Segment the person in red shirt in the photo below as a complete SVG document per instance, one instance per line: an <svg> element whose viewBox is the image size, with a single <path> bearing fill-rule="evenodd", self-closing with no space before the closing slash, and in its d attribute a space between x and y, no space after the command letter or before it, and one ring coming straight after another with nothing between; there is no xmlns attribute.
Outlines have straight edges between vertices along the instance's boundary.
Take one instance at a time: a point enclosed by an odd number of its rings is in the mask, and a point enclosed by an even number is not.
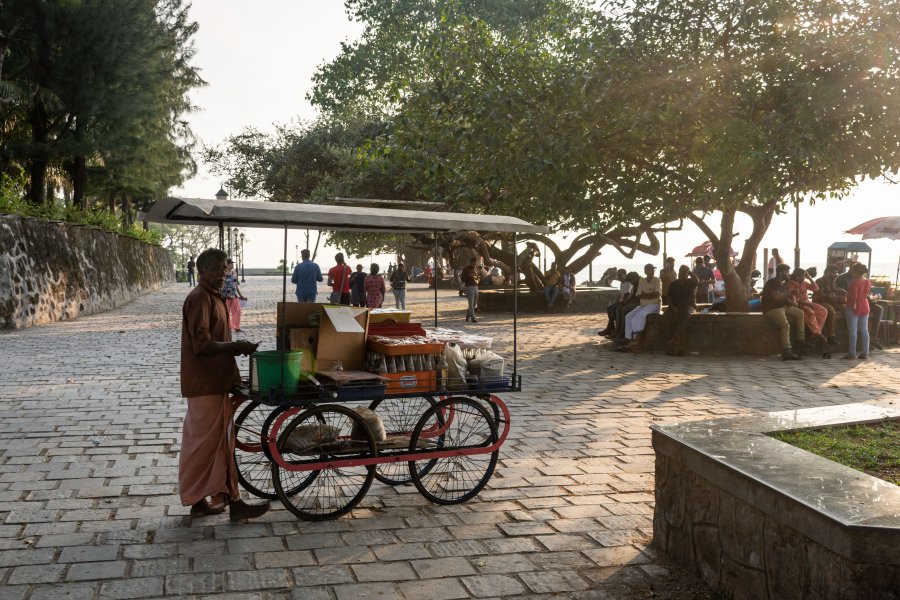
<svg viewBox="0 0 900 600"><path fill-rule="evenodd" d="M350 291L350 278L352 274L352 269L346 264L342 253L338 253L335 258L337 264L329 270L327 282L333 289L330 299L332 303L337 304L350 305L351 296Z"/></svg>
<svg viewBox="0 0 900 600"><path fill-rule="evenodd" d="M851 279L847 289L847 304L845 310L845 316L848 328L849 344L848 354L843 357L847 359L857 359L857 337L860 338L861 351L858 358L864 360L868 358L870 339L868 327L870 308L868 299L871 288L871 283L866 276L867 272L866 266L860 263L855 263L850 270Z"/></svg>

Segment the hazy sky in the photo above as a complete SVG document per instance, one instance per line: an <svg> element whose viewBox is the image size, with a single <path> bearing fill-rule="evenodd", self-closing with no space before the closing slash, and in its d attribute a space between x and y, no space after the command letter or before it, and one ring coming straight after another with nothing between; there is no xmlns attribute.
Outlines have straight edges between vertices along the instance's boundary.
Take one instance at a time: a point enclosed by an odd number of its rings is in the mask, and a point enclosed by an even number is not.
<svg viewBox="0 0 900 600"><path fill-rule="evenodd" d="M208 85L191 96L199 110L189 117L193 130L203 143L211 147L248 126L271 132L275 123L287 123L297 118L312 119L316 114L305 98L315 68L339 54L341 42L356 40L363 27L348 20L341 0L205 0L194 0L191 15L200 25L195 39L197 51L195 62ZM824 265L826 247L835 241L853 241L861 238L842 233L855 225L875 217L900 214L899 187L867 181L848 199L801 207L801 264ZM283 241L280 233L264 230L248 230L245 250L247 266L274 266L281 257ZM776 216L760 248L778 247L790 263L795 245L795 214L792 208L785 214ZM870 240L873 251L873 273L894 276L900 248L900 241ZM668 234L668 252L680 261L689 250L707 239L695 226L686 224L683 231ZM221 183L202 166L199 174L174 193L190 197L212 197ZM640 256L626 261L611 248L595 261L595 265L661 263L661 257ZM741 234L734 249L739 250L745 236L751 231L747 223L739 221L735 229ZM289 248L305 244L303 232L290 233ZM334 249L320 250L320 263L329 266ZM295 260L289 251L288 262Z"/></svg>

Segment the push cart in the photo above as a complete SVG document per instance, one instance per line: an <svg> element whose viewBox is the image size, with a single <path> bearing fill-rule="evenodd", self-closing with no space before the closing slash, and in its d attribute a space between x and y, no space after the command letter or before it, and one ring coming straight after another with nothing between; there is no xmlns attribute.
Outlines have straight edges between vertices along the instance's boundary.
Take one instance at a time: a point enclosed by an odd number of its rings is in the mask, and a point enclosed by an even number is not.
<svg viewBox="0 0 900 600"><path fill-rule="evenodd" d="M412 484L426 499L439 504L462 503L477 495L491 478L510 428L510 411L497 393L521 391L521 377L517 371L517 303L514 299L512 376L490 383L450 381L445 377L431 389L408 392L388 390L381 376L350 371L317 372L314 377L286 393L283 388L262 393L251 388L248 381L232 395L235 418L235 455L240 483L248 492L263 498L280 500L294 515L307 520L337 519L360 503L375 479L387 485ZM510 217L366 207L168 198L158 201L146 215L149 222L220 226L220 245L224 246L224 226L284 228L284 254L286 259L288 228L336 231L431 232L435 239L435 265L438 261L436 236L441 232L478 230L511 233L515 247L517 233L544 233L547 229ZM435 287L433 324L438 325L437 291ZM285 280L279 321L284 328ZM373 426L371 415L372 410L383 428ZM517 261L513 261L513 281L517 281Z"/></svg>

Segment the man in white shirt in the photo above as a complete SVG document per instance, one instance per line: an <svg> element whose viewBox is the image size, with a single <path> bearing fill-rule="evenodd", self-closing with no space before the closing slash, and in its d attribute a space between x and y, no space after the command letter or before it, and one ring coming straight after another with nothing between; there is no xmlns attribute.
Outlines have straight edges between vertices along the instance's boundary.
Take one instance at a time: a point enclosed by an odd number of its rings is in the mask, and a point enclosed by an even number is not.
<svg viewBox="0 0 900 600"><path fill-rule="evenodd" d="M645 327L647 315L660 312L661 306L661 282L659 278L654 276L655 266L648 263L644 269L646 277L641 279L637 287L636 295L640 300L640 306L629 313L625 320L625 338L632 340L630 349L636 349L640 343L640 337Z"/></svg>
<svg viewBox="0 0 900 600"><path fill-rule="evenodd" d="M609 337L616 331L616 315L621 302L632 292L632 285L626 279L627 273L625 269L619 269L617 273L617 279L620 283L618 301L608 306L607 310L608 322L607 326L604 330L598 331L598 335Z"/></svg>

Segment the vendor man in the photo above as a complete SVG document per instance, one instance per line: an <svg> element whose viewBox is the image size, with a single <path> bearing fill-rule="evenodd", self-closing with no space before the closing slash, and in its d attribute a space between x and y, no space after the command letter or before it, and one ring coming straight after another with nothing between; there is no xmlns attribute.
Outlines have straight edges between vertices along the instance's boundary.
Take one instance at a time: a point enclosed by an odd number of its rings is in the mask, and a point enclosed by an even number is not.
<svg viewBox="0 0 900 600"><path fill-rule="evenodd" d="M234 413L229 393L233 386L241 382L235 356L252 354L259 345L246 340L232 341L227 308L221 293L225 279L227 254L219 249L207 249L196 260L199 278L198 285L189 293L184 302L181 347L181 393L187 400L188 409L184 420L179 467L179 491L183 505L191 506L190 516L197 517L219 514L228 506L230 521L239 522L263 515L269 508L268 504L248 505L241 500L238 489L237 468L234 457L235 435L233 424Z"/></svg>

